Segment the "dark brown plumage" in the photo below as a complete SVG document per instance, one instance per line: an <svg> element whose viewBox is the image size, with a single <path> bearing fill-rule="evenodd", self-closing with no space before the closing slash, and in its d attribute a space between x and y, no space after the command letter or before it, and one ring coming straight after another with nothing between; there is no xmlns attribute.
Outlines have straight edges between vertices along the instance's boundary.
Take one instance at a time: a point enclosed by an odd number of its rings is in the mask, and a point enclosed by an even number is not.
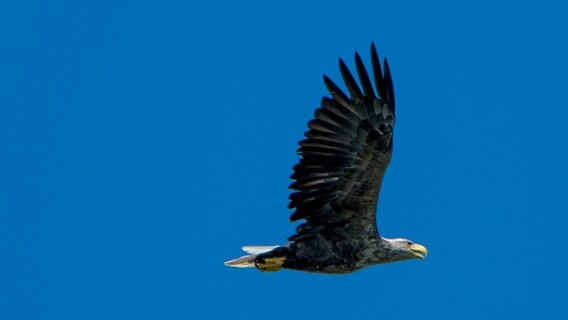
<svg viewBox="0 0 568 320"><path fill-rule="evenodd" d="M382 68L374 45L371 45L371 58L375 89L359 55L355 53L355 63L361 88L343 61L339 59L339 68L349 95L348 97L331 79L324 75L324 82L331 96L322 98L321 107L316 109L313 120L309 121L305 139L300 141L298 151L301 159L293 169L289 208L295 209L289 221L306 220L296 228L296 233L290 237L288 245L273 247L244 247L251 255L227 262L231 267L255 266L261 270L272 271L284 268L306 271L332 273L342 273L354 271L369 265L407 259L415 257L424 258L426 249L405 239L387 239L379 236L376 224L376 209L382 180L391 158L393 147L393 133L395 118L395 105L393 84L389 66L385 58Z"/></svg>

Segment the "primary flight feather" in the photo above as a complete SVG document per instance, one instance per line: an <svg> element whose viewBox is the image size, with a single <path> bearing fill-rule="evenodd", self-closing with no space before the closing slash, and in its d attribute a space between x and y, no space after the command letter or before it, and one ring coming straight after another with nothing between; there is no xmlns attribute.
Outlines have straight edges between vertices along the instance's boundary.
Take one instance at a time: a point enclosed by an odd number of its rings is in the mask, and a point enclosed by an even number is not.
<svg viewBox="0 0 568 320"><path fill-rule="evenodd" d="M224 263L230 267L255 267L262 271L277 271L283 268L303 271L338 274L352 272L367 266L415 258L424 259L427 253L426 248L407 239L389 239L380 236L376 224L376 212L382 180L391 158L393 147L393 134L395 119L395 104L393 84L390 69L386 58L382 66L373 43L371 49L371 60L374 86L359 55L355 52L355 63L360 86L343 61L339 59L339 68L349 95L345 94L331 79L324 75L323 79L331 97L323 97L320 108L316 109L314 119L308 122L308 130L305 134L305 139L300 141L298 151L302 159L293 168L289 208L295 209L289 221L306 220L296 227L296 233L289 238L287 244L280 246L247 246L242 249L250 254Z"/></svg>

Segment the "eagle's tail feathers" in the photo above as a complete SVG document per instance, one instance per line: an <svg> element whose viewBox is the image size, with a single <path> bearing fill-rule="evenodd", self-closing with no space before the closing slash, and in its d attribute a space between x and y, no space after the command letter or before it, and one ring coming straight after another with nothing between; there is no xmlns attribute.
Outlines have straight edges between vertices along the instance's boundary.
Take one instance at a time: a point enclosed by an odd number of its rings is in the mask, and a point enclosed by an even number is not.
<svg viewBox="0 0 568 320"><path fill-rule="evenodd" d="M225 265L230 267L239 268L246 268L255 267L255 263L256 255L252 254L251 255L247 255L231 260L224 262Z"/></svg>
<svg viewBox="0 0 568 320"><path fill-rule="evenodd" d="M243 246L242 249L245 252L252 255L256 255L271 251L272 250L278 247L279 246Z"/></svg>
<svg viewBox="0 0 568 320"><path fill-rule="evenodd" d="M245 268L256 267L262 271L276 271L280 269L285 259L284 257L277 256L273 257L269 256L267 257L263 256L257 264L257 257L262 254L267 253L279 247L280 246L245 246L241 249L249 254L232 260L226 261L224 264L227 266L237 268Z"/></svg>

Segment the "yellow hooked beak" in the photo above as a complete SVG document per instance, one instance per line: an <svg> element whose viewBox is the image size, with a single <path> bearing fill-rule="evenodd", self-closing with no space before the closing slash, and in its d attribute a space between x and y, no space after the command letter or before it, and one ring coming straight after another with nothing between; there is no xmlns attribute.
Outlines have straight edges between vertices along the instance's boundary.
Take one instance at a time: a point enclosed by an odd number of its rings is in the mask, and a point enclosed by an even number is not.
<svg viewBox="0 0 568 320"><path fill-rule="evenodd" d="M419 244L412 244L409 248L412 253L416 258L423 259L427 256L427 249L423 246Z"/></svg>

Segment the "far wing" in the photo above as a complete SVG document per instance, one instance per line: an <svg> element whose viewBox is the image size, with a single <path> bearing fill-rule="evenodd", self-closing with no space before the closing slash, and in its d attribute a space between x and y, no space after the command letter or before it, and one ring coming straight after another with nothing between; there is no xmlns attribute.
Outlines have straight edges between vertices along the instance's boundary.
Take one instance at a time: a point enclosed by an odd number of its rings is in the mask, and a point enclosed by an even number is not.
<svg viewBox="0 0 568 320"><path fill-rule="evenodd" d="M388 63L384 59L384 73L381 66L374 44L370 48L376 93L361 58L355 53L356 66L362 91L343 61L339 60L339 67L350 97L345 94L325 75L324 82L331 94L331 98L323 97L320 108L315 111L315 118L308 123L309 130L305 134L305 139L299 142L300 161L293 169L291 189L289 208L294 208L295 212L290 217L291 221L306 219L305 223L298 226L296 234L289 239L297 242L304 238L326 233L345 238L377 236L376 213L378 197L383 176L391 158L394 122L394 91Z"/></svg>

